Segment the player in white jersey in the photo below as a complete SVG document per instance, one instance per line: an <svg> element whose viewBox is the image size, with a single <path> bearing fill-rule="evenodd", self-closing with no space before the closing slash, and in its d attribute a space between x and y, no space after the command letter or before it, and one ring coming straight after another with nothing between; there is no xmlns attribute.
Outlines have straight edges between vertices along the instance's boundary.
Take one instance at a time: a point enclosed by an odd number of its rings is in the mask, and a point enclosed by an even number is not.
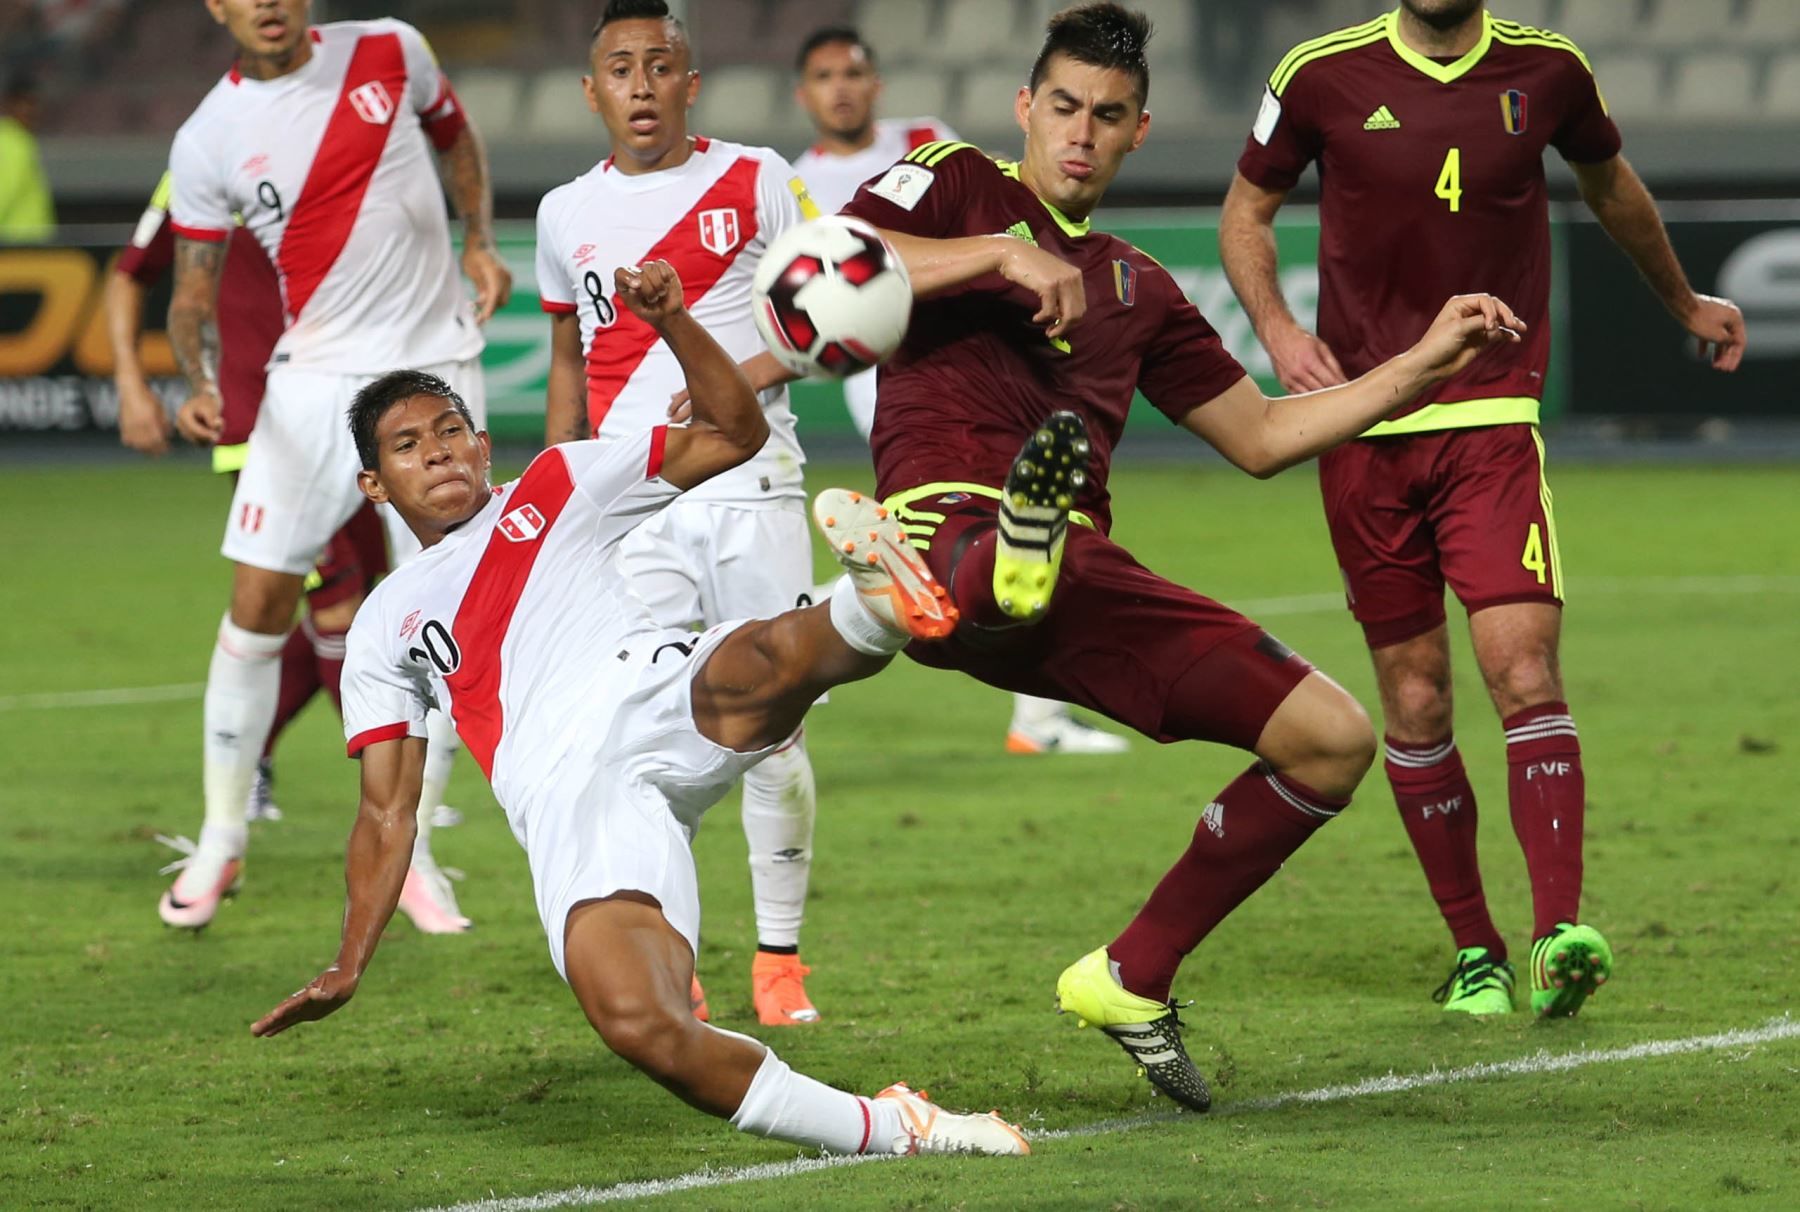
<svg viewBox="0 0 1800 1212"><path fill-rule="evenodd" d="M955 613L892 517L871 499L835 489L820 496L820 523L847 568L829 603L695 633L658 626L630 584L622 544L681 496L752 458L769 434L761 404L733 361L682 306L681 282L666 262L614 272L620 306L657 331L695 389L694 423L551 446L511 485L490 487L487 442L450 386L422 372L395 372L364 389L351 409L365 492L399 511L426 549L376 589L353 625L344 679L346 737L361 762L361 806L347 849L348 904L336 963L252 1027L265 1037L336 1010L352 996L400 894L424 758L422 723L428 703L444 706L483 767L527 857L552 959L606 1045L688 1103L751 1132L845 1153L1030 1152L1020 1133L997 1116L946 1115L901 1085L864 1100L797 1074L756 1041L697 1022L687 1005L701 912L690 841L706 808L796 731L807 708L829 687L878 673L906 643L951 634Z"/></svg>
<svg viewBox="0 0 1800 1212"><path fill-rule="evenodd" d="M332 534L362 505L355 478L359 461L339 419L358 388L398 360L439 370L482 412L480 324L505 300L511 279L494 251L484 150L421 35L396 20L309 26L307 0L209 0L209 9L238 44L237 62L178 131L172 154L176 278L167 329L193 396L188 408L204 421L218 419L216 309L225 242L236 218L258 239L278 272L286 319L230 511L222 551L235 565L231 603L214 648L204 707L204 822L197 851L158 905L169 925L202 928L239 879L246 838L241 808L275 709L282 647L291 628L305 577ZM462 267L476 285L480 307L470 308L451 256L444 193L429 148L437 148L450 194L466 225ZM467 927L426 848L420 847L421 870L450 930Z"/></svg>
<svg viewBox="0 0 1800 1212"><path fill-rule="evenodd" d="M764 348L751 315L751 283L764 249L779 233L815 213L800 178L770 149L688 136L686 114L698 87L684 30L657 0L613 0L596 26L585 92L610 135L611 154L589 172L545 196L538 213L537 278L543 308L552 315L552 359L546 421L548 441L638 434L667 415L683 383L676 357L651 327L621 308L611 284L615 269L649 259L669 260L681 275L694 317L732 355L743 361ZM706 627L730 618L771 615L812 599L812 557L804 510L803 457L784 383L761 392L771 436L755 457L703 485L631 535L623 547L637 589L664 626ZM790 744L744 776L742 819L749 850L758 938L752 965L753 1001L764 1025L795 1025L819 1019L805 989L799 939L811 864L816 796L804 739L797 733ZM694 986L695 1012L704 1013L704 994Z"/></svg>
<svg viewBox="0 0 1800 1212"><path fill-rule="evenodd" d="M796 161L796 167L820 210L833 214L847 204L859 187L926 143L957 140L957 135L937 118L885 119L874 116L882 85L874 51L854 27L835 25L817 29L803 40L796 61L796 100L814 124L818 141ZM1016 693L1006 744L1008 751L1021 754L1112 754L1126 751L1129 742L1076 717L1064 703ZM852 375L844 384L846 406L861 435L867 440L874 422L879 368Z"/></svg>

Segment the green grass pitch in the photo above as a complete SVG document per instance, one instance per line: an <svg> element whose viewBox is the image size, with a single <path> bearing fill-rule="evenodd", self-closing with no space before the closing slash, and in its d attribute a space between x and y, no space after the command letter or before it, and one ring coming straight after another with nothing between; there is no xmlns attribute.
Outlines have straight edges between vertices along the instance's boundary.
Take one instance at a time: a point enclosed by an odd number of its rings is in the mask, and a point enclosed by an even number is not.
<svg viewBox="0 0 1800 1212"><path fill-rule="evenodd" d="M1191 958L1176 986L1220 1111L1045 1142L1029 1160L932 1159L858 1166L661 1198L667 1208L1269 1208L1516 1207L1789 1209L1800 1205L1800 1040L1255 1111L1246 1101L1370 1077L1757 1027L1800 1006L1800 828L1794 807L1800 738L1800 475L1789 469L1584 469L1551 467L1571 593L1564 662L1590 786L1585 912L1614 942L1618 976L1576 1021L1448 1021L1428 1000L1452 956L1381 777ZM794 1147L744 1137L682 1106L604 1051L549 965L519 852L466 758L452 790L469 821L439 837L441 859L469 872L460 897L479 929L467 938L426 938L397 922L353 1006L329 1022L255 1042L247 1025L332 957L341 907L341 850L356 798L330 707L311 707L280 750L278 789L287 820L255 827L244 895L199 939L160 926L157 833L197 828L199 700L46 710L19 702L28 693L201 682L228 575L216 552L226 485L190 466L125 466L11 471L0 486L6 561L0 580L0 990L0 1208L408 1208L794 1159ZM1069 1128L1162 1110L1113 1044L1050 1013L1055 974L1118 929L1185 842L1203 805L1245 760L1221 748L1138 744L1126 759L1021 759L1001 752L1007 704L997 692L901 661L885 676L840 691L809 723L821 797L813 894L804 942L822 1025L770 1034L749 1015L752 914L734 801L715 809L697 845L707 912L700 966L718 1023L770 1038L794 1067L864 1093L903 1078L955 1107L998 1107L1034 1128ZM1368 663L1352 621L1328 601L1337 584L1309 469L1263 485L1220 468L1127 467L1116 478L1120 537L1153 567L1232 602L1265 602L1271 629L1371 703ZM1495 916L1522 957L1530 921L1523 864L1506 816L1500 731L1459 638L1460 738L1481 803L1483 855ZM850 467L819 467L813 486L867 478Z"/></svg>

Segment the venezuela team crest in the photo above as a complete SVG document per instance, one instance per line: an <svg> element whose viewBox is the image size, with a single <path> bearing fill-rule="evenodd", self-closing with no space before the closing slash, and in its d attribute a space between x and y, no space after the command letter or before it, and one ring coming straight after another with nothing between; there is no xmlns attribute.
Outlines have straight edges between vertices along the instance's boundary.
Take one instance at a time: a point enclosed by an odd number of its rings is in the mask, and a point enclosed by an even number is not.
<svg viewBox="0 0 1800 1212"><path fill-rule="evenodd" d="M1123 305L1129 307L1135 304L1137 269L1124 260L1114 260L1113 265L1113 273L1117 296Z"/></svg>
<svg viewBox="0 0 1800 1212"><path fill-rule="evenodd" d="M1504 127L1508 134L1517 136L1525 133L1527 126L1527 94L1518 90L1508 90L1500 94L1500 100Z"/></svg>

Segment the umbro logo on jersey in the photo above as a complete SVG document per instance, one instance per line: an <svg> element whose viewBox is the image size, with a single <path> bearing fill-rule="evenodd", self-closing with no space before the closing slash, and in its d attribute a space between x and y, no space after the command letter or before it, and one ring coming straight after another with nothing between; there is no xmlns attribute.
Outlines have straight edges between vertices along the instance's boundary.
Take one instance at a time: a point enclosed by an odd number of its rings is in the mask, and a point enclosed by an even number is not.
<svg viewBox="0 0 1800 1212"><path fill-rule="evenodd" d="M1400 121L1395 117L1386 105L1380 105L1368 118L1364 124L1363 129L1372 131L1377 130L1399 129L1401 125Z"/></svg>
<svg viewBox="0 0 1800 1212"><path fill-rule="evenodd" d="M590 243L586 243L579 246L574 253L574 262L577 267L585 267L594 257L597 251L597 245Z"/></svg>
<svg viewBox="0 0 1800 1212"><path fill-rule="evenodd" d="M740 241L740 230L739 215L736 208L719 208L701 211L698 215L700 242L704 248L718 256L725 256L737 247Z"/></svg>
<svg viewBox="0 0 1800 1212"><path fill-rule="evenodd" d="M404 640L411 639L418 629L422 621L422 612L418 610L413 610L405 617L400 628L400 638Z"/></svg>
<svg viewBox="0 0 1800 1212"><path fill-rule="evenodd" d="M1203 812L1201 820L1215 837L1222 839L1224 835L1224 807L1220 802L1215 801L1210 803Z"/></svg>
<svg viewBox="0 0 1800 1212"><path fill-rule="evenodd" d="M526 504L504 515L497 525L499 532L511 542L528 542L536 539L543 531L547 524L543 515L534 505Z"/></svg>
<svg viewBox="0 0 1800 1212"><path fill-rule="evenodd" d="M247 176L261 176L269 166L270 158L267 154L260 153L247 159L240 170Z"/></svg>
<svg viewBox="0 0 1800 1212"><path fill-rule="evenodd" d="M391 96L381 80L373 80L349 92L347 99L358 116L368 123L384 127L394 116L395 106Z"/></svg>

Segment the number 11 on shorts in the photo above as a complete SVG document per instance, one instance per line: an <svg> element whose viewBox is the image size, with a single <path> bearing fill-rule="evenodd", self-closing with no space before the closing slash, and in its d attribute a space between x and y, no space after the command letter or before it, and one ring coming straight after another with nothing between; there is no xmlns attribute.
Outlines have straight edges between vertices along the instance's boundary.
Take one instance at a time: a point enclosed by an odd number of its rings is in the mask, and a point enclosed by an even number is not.
<svg viewBox="0 0 1800 1212"><path fill-rule="evenodd" d="M1522 566L1533 573L1540 585L1546 583L1546 564L1540 527L1537 522L1530 523L1521 561Z"/></svg>

